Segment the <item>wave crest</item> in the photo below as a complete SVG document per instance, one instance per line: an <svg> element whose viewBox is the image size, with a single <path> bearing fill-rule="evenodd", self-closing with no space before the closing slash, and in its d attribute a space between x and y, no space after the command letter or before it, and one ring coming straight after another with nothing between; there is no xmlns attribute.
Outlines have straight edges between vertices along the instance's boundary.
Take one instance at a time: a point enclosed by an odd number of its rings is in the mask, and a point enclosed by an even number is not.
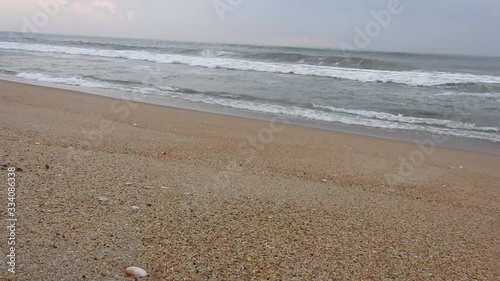
<svg viewBox="0 0 500 281"><path fill-rule="evenodd" d="M117 50L95 49L34 44L4 42L0 44L0 49L53 53L126 59L168 64L180 64L208 68L215 68L232 70L266 72L273 73L326 77L364 82L394 83L412 86L432 86L456 84L500 84L500 77L496 76L441 72L405 71L396 71L352 68L298 64L278 63L246 60L233 58L219 57L192 56L175 54L155 53L142 50Z"/></svg>

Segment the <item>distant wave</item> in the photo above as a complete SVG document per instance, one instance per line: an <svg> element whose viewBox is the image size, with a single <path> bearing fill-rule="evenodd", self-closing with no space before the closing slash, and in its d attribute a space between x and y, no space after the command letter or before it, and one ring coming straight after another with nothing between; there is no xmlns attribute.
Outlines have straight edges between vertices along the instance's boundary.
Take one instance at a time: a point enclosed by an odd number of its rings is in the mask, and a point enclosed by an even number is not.
<svg viewBox="0 0 500 281"><path fill-rule="evenodd" d="M500 84L500 77L496 76L441 72L405 71L396 71L322 66L302 64L294 64L254 61L231 58L218 57L193 56L174 54L156 53L147 51L131 50L113 50L55 46L49 45L1 42L0 49L53 53L114 58L146 61L169 64L181 64L209 68L216 68L232 70L251 71L288 74L327 77L364 82L373 82L405 84L411 86L429 86L478 83L487 84Z"/></svg>
<svg viewBox="0 0 500 281"><path fill-rule="evenodd" d="M245 54L244 57L248 59L284 63L296 63L317 66L329 66L353 68L366 69L402 70L408 70L411 66L369 58L352 56L348 57L342 56L322 56L308 55L297 53L264 52L264 53Z"/></svg>
<svg viewBox="0 0 500 281"><path fill-rule="evenodd" d="M66 44L70 46L76 46L91 47L105 48L115 50L128 50L139 49L140 47L129 44L114 44L110 43L92 42L82 41L78 40L72 41L73 40L69 40L67 41L55 41L59 44L61 43Z"/></svg>
<svg viewBox="0 0 500 281"><path fill-rule="evenodd" d="M221 57L231 55L235 55L236 53L234 52L218 50L217 51L211 50L204 50L199 54L204 57L210 57L208 58L215 57Z"/></svg>

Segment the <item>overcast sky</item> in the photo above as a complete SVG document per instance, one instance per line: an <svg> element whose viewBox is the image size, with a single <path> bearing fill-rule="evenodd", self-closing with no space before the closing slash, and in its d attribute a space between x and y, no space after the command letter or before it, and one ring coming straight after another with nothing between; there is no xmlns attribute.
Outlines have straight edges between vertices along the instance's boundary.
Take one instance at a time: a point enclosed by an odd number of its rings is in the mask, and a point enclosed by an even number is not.
<svg viewBox="0 0 500 281"><path fill-rule="evenodd" d="M142 0L0 0L0 31L21 31L35 27L37 32L125 37L221 42L337 48L343 43L359 49L411 52L491 55L500 56L500 0L401 0L397 13L388 8L391 1L397 4L398 0ZM375 23L373 13L382 11L391 15L390 22ZM51 9L43 9L42 3L51 3ZM367 37L362 40L359 31L363 31ZM364 31L367 27L371 33L367 35Z"/></svg>

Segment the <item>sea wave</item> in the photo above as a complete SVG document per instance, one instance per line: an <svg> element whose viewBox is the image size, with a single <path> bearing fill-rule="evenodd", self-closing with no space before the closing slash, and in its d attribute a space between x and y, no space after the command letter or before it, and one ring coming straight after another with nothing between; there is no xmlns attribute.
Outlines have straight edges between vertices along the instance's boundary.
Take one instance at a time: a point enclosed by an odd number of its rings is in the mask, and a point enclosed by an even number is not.
<svg viewBox="0 0 500 281"><path fill-rule="evenodd" d="M254 60L275 62L284 63L296 63L317 66L330 66L351 68L368 69L399 70L416 69L410 65L403 65L399 63L391 62L375 59L363 57L351 56L324 55L324 56L295 53L267 52L246 54L243 57Z"/></svg>
<svg viewBox="0 0 500 281"><path fill-rule="evenodd" d="M288 116L292 118L302 118L320 121L334 122L349 125L361 126L384 129L427 132L432 134L488 140L495 142L500 142L500 135L497 133L499 128L486 128L476 127L475 130L468 130L467 128L475 125L462 123L462 128L456 125L455 121L444 122L451 127L437 127L425 124L421 124L408 122L402 122L396 119L392 120L386 120L375 118L371 118L368 113L364 115L359 112L354 115L333 112L328 112L294 106L286 106L253 101L249 101L219 98L214 96L207 97L206 95L198 94L184 95L178 92L163 92L158 94L174 98L182 99L205 104L219 105L241 110Z"/></svg>
<svg viewBox="0 0 500 281"><path fill-rule="evenodd" d="M444 93L440 93L436 94L436 96L457 97L468 97L487 98L500 98L500 93L481 93L461 92L442 92Z"/></svg>
<svg viewBox="0 0 500 281"><path fill-rule="evenodd" d="M314 105L315 108L326 109L331 112L344 113L352 115L375 119L391 121L410 124L421 124L445 127L453 129L460 129L473 130L487 132L500 132L500 129L496 127L478 127L474 124L461 122L452 120L441 119L431 118L426 118L407 116L400 114L397 115L385 112L380 112L364 110L347 109L343 108L328 106L324 106Z"/></svg>
<svg viewBox="0 0 500 281"><path fill-rule="evenodd" d="M200 52L200 56L212 58L213 57L220 57L232 55L233 55L237 54L234 52L219 50L213 51L215 50L204 50Z"/></svg>
<svg viewBox="0 0 500 281"><path fill-rule="evenodd" d="M298 64L278 63L246 60L233 58L217 57L193 56L174 54L157 53L141 50L118 50L92 49L76 47L67 47L37 44L33 44L6 42L0 42L0 49L66 54L73 55L92 56L113 58L145 61L168 64L180 64L208 68L215 68L231 70L251 71L286 74L326 77L364 82L394 83L412 86L431 86L457 84L500 84L500 77L496 76L443 72L403 71L397 71L351 68Z"/></svg>
<svg viewBox="0 0 500 281"><path fill-rule="evenodd" d="M11 75L16 75L17 73L16 71L8 69L4 69L0 68L0 74Z"/></svg>
<svg viewBox="0 0 500 281"><path fill-rule="evenodd" d="M82 78L76 77L54 77L43 74L37 73L26 73L17 73L16 77L24 79L38 81L42 82L60 84L78 86L90 88L104 88L102 89L110 88L110 86L100 82Z"/></svg>

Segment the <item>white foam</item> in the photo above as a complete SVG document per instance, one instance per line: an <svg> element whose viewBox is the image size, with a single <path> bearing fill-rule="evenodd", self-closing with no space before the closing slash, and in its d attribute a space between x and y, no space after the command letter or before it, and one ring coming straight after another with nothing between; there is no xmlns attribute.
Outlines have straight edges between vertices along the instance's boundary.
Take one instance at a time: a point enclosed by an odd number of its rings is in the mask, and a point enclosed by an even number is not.
<svg viewBox="0 0 500 281"><path fill-rule="evenodd" d="M435 95L438 96L451 96L470 97L489 98L500 98L500 93L480 93L460 92L445 92L443 93L439 93Z"/></svg>
<svg viewBox="0 0 500 281"><path fill-rule="evenodd" d="M498 133L498 128L479 128L469 124L446 120L442 120L444 124L451 126L443 129L424 124L405 122L401 122L395 118L391 120L372 119L371 113L351 110L344 110L346 111L357 112L356 116L336 113L296 107L287 107L279 105L237 100L226 99L214 97L208 97L202 94L192 94L186 95L176 92L164 92L161 94L174 98L196 102L215 105L220 105L232 108L292 117L298 117L321 121L336 122L348 125L353 125L370 127L374 128L419 131L442 135L480 139L488 140L496 142L500 142L500 136ZM390 119L385 113L378 112L376 115ZM474 131L468 130L469 127L474 127ZM458 124L462 126L452 127Z"/></svg>
<svg viewBox="0 0 500 281"><path fill-rule="evenodd" d="M232 55L236 54L236 53L228 51L216 51L208 50L204 50L199 54L204 57L215 57L228 55Z"/></svg>
<svg viewBox="0 0 500 281"><path fill-rule="evenodd" d="M395 71L360 69L308 65L300 64L287 64L266 62L250 61L239 59L214 57L194 56L171 54L154 53L146 51L111 50L99 49L93 49L74 47L69 47L35 44L4 42L0 42L0 49L18 50L76 55L92 56L138 60L169 64L182 64L210 68L220 68L234 70L252 71L328 77L366 82L388 82L404 84L412 86L431 86L455 83L500 83L500 77L496 76L441 72L401 71Z"/></svg>
<svg viewBox="0 0 500 281"><path fill-rule="evenodd" d="M334 112L350 114L369 118L373 118L381 120L385 120L399 122L411 124L424 124L436 126L442 126L450 128L458 129L475 130L489 132L499 132L500 129L495 127L478 127L474 124L450 120L430 118L423 118L419 117L405 116L401 114L395 115L390 113L362 110L358 110L341 108L329 106L322 106L314 105L314 107L319 108L326 109Z"/></svg>
<svg viewBox="0 0 500 281"><path fill-rule="evenodd" d="M16 77L24 79L50 83L70 85L91 88L109 88L109 86L99 82L87 80L76 77L68 77L64 78L58 77L53 77L38 73L20 73L16 75Z"/></svg>

